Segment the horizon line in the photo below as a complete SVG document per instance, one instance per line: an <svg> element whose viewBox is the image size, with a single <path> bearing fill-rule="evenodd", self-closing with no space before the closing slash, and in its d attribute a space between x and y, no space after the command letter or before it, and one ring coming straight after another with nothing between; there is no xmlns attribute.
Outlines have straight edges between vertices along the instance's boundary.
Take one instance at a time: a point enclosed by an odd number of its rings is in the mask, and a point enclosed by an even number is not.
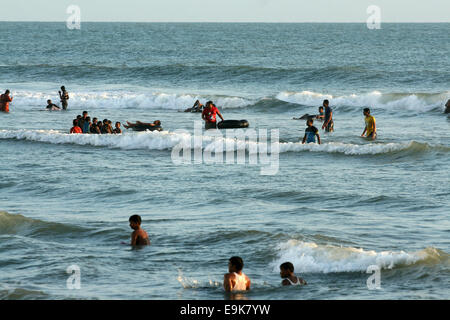
<svg viewBox="0 0 450 320"><path fill-rule="evenodd" d="M366 24L367 21L309 21L285 21L281 22L275 21L127 21L123 20L117 21L91 20L87 20L80 23L213 23L217 24L222 23L256 23L279 24L297 24L301 23L322 24L335 24L340 23L344 24L357 23ZM45 21L39 20L0 20L0 22L18 22L49 23L66 23L66 20ZM380 24L387 23L396 23L400 24L405 23L411 24L410 23L450 23L450 21L402 21L398 22L390 21L385 21Z"/></svg>

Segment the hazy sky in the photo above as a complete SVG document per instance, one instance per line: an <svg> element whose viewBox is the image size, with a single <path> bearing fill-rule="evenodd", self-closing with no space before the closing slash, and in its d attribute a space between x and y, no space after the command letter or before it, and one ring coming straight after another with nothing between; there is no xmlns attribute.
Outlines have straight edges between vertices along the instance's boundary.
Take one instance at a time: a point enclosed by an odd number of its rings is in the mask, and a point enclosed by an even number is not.
<svg viewBox="0 0 450 320"><path fill-rule="evenodd" d="M66 12L67 7L72 4L80 6L81 12L81 21L128 21L151 22L155 21L220 22L365 22L369 16L366 12L368 5L378 5L381 10L381 22L450 22L450 0L69 0L0 0L0 21L64 21L69 16Z"/></svg>

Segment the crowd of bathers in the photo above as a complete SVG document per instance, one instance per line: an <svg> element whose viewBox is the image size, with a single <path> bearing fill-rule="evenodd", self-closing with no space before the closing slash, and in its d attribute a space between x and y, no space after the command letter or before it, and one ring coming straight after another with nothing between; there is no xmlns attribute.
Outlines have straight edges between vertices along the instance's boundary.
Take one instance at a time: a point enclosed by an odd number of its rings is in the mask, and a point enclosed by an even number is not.
<svg viewBox="0 0 450 320"><path fill-rule="evenodd" d="M83 115L78 115L76 119L73 120L73 126L70 130L70 133L77 134L122 134L121 126L121 122L115 122L114 129L112 126L112 121L107 119L100 121L95 116L91 122L91 117L89 116L87 111L83 111Z"/></svg>

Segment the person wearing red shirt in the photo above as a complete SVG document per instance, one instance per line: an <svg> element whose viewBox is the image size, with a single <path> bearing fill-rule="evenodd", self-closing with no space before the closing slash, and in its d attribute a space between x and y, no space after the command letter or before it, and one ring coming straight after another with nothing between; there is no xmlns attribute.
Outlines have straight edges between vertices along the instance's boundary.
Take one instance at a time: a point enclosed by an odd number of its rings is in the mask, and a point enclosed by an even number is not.
<svg viewBox="0 0 450 320"><path fill-rule="evenodd" d="M12 97L9 96L10 92L9 90L6 90L5 93L0 96L0 111L8 113L9 111L9 103L12 102Z"/></svg>
<svg viewBox="0 0 450 320"><path fill-rule="evenodd" d="M81 134L83 133L81 128L78 125L78 121L79 120L75 119L73 121L73 126L70 130L70 134Z"/></svg>
<svg viewBox="0 0 450 320"><path fill-rule="evenodd" d="M220 117L223 122L225 120L224 119L217 107L214 105L212 101L208 101L202 113L202 118L205 122L205 130L216 128L217 128L216 117L217 114Z"/></svg>

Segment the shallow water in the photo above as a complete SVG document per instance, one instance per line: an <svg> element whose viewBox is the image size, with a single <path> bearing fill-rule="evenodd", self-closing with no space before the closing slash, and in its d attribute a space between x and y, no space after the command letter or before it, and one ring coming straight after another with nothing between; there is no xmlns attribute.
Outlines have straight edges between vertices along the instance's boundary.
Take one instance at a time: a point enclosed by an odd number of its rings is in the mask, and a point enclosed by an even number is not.
<svg viewBox="0 0 450 320"><path fill-rule="evenodd" d="M64 24L0 23L0 40L14 45L0 48L0 88L10 88L14 97L10 114L0 114L0 299L228 299L221 286L229 256L240 255L245 261L244 271L252 280L252 290L240 298L259 299L448 299L450 286L449 195L450 118L442 113L450 94L449 24L384 24L381 30L368 30L361 24L83 24L81 32L66 31ZM179 113L198 98L215 100L226 119L248 119L251 129L279 130L279 167L276 175L261 175L261 166L247 164L173 164L172 148L191 139L199 114ZM86 109L90 115L115 121L161 119L165 131L113 135L67 135L72 119ZM323 145L300 145L306 123L291 118L314 112L324 99L329 98L335 114L335 133L321 134ZM140 213L153 245L136 250L120 243L129 240L128 216ZM290 260L309 285L302 288L280 288L278 265ZM68 112L42 112L47 97L56 101L59 85L65 84L71 97ZM373 143L360 138L364 124L362 108L369 106L377 120L379 138ZM372 264L381 267L381 290L368 290L366 269ZM81 290L68 290L66 268L75 264L81 268ZM205 137L200 150L207 151L212 148L211 138ZM251 143L226 150L245 148L247 159L253 153Z"/></svg>

